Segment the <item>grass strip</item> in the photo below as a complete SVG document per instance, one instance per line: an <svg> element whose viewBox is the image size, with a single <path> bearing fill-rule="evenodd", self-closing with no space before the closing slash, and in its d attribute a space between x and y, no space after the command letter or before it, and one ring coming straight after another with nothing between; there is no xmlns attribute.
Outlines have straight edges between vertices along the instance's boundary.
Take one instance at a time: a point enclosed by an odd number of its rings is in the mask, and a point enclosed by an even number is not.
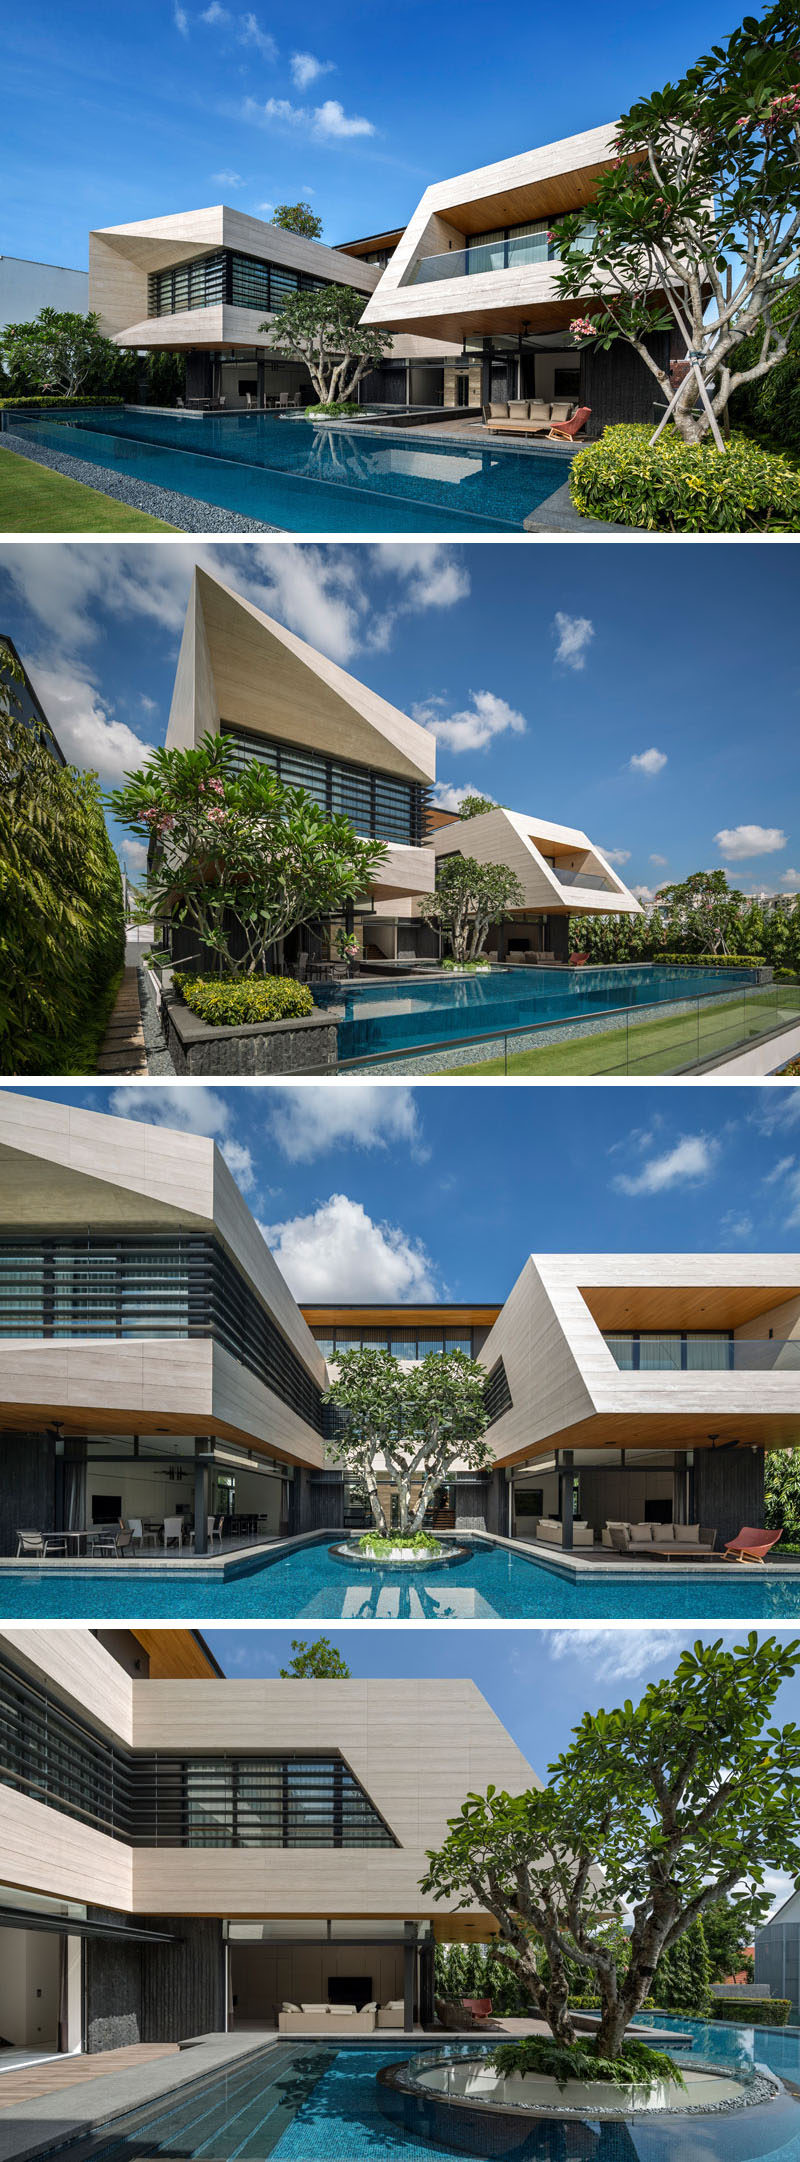
<svg viewBox="0 0 800 2162"><path fill-rule="evenodd" d="M99 491L5 448L0 456L0 530L6 533L56 533L145 531L171 533L175 528Z"/></svg>

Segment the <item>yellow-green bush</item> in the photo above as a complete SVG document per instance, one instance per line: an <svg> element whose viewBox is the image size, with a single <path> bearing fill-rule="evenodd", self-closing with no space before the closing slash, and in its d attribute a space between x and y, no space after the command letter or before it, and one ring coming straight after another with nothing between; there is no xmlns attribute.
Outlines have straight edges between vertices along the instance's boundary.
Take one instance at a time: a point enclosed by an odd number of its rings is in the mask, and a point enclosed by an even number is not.
<svg viewBox="0 0 800 2162"><path fill-rule="evenodd" d="M667 951L657 957L665 964L688 967L703 966L728 969L742 968L750 970L765 966L765 958L764 954L692 953L684 953Z"/></svg>
<svg viewBox="0 0 800 2162"><path fill-rule="evenodd" d="M288 977L269 976L237 979L193 977L176 971L173 977L174 987L192 1012L212 1026L234 1026L306 1017L314 1010L310 989Z"/></svg>
<svg viewBox="0 0 800 2162"><path fill-rule="evenodd" d="M698 445L686 445L671 428L653 445L648 426L622 425L607 428L599 442L587 446L571 461L570 488L573 502L581 514L632 527L679 532L800 532L800 475L783 457L770 453L742 435L733 435L726 451L720 454L709 435Z"/></svg>

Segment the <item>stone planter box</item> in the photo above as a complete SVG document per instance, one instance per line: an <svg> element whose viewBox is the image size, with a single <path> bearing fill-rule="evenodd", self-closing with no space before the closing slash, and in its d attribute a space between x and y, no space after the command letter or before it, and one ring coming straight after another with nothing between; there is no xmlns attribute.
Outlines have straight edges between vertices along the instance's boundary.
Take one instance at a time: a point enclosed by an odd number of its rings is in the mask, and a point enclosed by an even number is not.
<svg viewBox="0 0 800 2162"><path fill-rule="evenodd" d="M193 1076L222 1076L283 1075L302 1072L334 1073L338 1057L338 1023L343 1017L343 1009L335 1007L313 1011L310 1016L272 1022L215 1027L193 1013L174 993L163 993L161 1013L167 1047L177 1073Z"/></svg>

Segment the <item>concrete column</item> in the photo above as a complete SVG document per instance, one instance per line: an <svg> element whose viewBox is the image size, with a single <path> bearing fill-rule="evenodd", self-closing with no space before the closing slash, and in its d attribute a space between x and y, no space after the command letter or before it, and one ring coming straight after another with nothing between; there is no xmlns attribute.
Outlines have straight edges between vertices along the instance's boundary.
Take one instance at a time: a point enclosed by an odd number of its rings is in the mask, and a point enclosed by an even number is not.
<svg viewBox="0 0 800 2162"><path fill-rule="evenodd" d="M413 2031L417 1948L415 1923L404 1922L404 2032Z"/></svg>
<svg viewBox="0 0 800 2162"><path fill-rule="evenodd" d="M564 1450L562 1457L560 1477L562 1535L562 1545L564 1550L573 1550L573 1478L574 1456L572 1450Z"/></svg>
<svg viewBox="0 0 800 2162"><path fill-rule="evenodd" d="M195 1554L204 1555L208 1553L207 1520L209 1512L209 1458L213 1453L213 1441L208 1437L196 1437L195 1448L194 1510L195 1520Z"/></svg>

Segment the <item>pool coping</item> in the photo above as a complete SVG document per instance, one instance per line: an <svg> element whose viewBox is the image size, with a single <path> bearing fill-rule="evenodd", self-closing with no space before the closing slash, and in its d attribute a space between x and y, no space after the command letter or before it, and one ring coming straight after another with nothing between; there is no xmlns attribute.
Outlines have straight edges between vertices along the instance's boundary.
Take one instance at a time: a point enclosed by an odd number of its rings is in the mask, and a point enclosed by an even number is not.
<svg viewBox="0 0 800 2162"><path fill-rule="evenodd" d="M204 2034L179 2042L177 2052L138 2066L96 2073L86 2079L27 2101L0 2107L0 2162L34 2162L34 2158L69 2152L75 2162L107 2145L106 2128L118 2121L212 2077L284 2038L254 2033L244 2034ZM69 2116L70 2098L77 2098L78 2113L72 2123L63 2121ZM104 2103L100 2092L106 2083L121 2090L113 2101L107 2089ZM196 2052L203 2052L204 2061L198 2070ZM181 2058L186 2058L186 2070L179 2070ZM129 2092L134 2081L139 2092ZM81 2114L81 2096L87 2097ZM21 2136L13 2138L15 2127Z"/></svg>

